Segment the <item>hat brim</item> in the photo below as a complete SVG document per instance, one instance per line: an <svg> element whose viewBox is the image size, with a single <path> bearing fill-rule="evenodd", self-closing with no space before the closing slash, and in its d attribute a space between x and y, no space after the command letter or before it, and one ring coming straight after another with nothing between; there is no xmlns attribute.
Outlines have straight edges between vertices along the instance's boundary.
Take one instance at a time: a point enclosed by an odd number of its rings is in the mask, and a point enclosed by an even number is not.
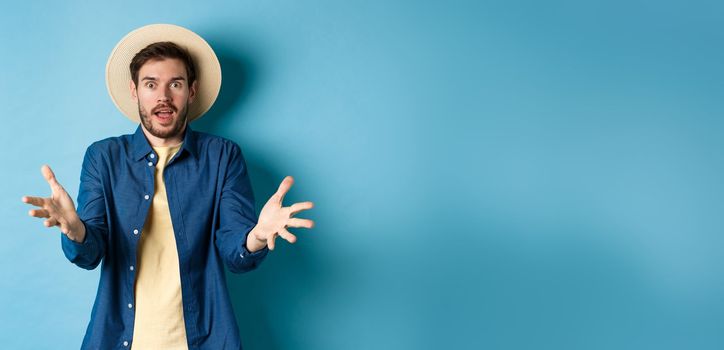
<svg viewBox="0 0 724 350"><path fill-rule="evenodd" d="M221 85L221 68L218 59L213 50L205 40L195 33L183 27L167 24L152 24L137 29L127 34L124 38L120 40L111 53L106 65L106 85L111 98L118 109L127 117L136 123L140 122L138 103L132 99L130 89L131 74L129 66L134 56L141 50L152 43L164 41L170 41L186 49L192 57L196 69L197 83L196 96L193 103L189 105L188 122L197 119L207 112L215 101L219 93Z"/></svg>

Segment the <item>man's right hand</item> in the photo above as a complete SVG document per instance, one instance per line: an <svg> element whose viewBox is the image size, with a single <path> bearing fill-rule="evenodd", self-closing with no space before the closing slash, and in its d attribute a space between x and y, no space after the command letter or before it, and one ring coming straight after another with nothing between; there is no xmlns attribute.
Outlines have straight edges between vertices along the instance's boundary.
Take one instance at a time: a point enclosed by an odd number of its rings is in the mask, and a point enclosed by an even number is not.
<svg viewBox="0 0 724 350"><path fill-rule="evenodd" d="M41 173L49 184L51 189L51 197L41 197L23 196L22 202L37 206L38 208L29 210L29 215L34 217L45 218L44 225L47 227L59 226L62 232L70 239L77 242L83 242L85 237L85 227L77 214L74 202L65 190L59 183L49 166L43 165L41 168Z"/></svg>

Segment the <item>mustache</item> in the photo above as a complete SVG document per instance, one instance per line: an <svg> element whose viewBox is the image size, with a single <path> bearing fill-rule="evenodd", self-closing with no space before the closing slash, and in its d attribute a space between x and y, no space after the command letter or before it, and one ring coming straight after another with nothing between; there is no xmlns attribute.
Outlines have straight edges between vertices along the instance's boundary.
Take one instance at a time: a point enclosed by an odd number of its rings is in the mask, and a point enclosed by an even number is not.
<svg viewBox="0 0 724 350"><path fill-rule="evenodd" d="M152 109L151 113L154 114L160 110L167 109L168 109L174 112L174 113L178 111L177 110L174 105L169 105L161 104L163 105L158 105Z"/></svg>

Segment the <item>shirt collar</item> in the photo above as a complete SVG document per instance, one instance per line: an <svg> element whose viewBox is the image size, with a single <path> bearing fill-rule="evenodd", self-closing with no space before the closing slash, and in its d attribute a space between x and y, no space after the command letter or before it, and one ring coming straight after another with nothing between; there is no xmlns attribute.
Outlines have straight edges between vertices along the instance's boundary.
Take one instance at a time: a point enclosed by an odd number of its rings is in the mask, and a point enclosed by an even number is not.
<svg viewBox="0 0 724 350"><path fill-rule="evenodd" d="M137 161L145 157L153 151L151 146L144 134L141 124L139 124L135 132L132 136L132 146L134 159ZM187 124L184 133L185 133L183 143L180 152L187 151L192 157L196 158L198 153L197 148L195 132L191 128L189 124Z"/></svg>

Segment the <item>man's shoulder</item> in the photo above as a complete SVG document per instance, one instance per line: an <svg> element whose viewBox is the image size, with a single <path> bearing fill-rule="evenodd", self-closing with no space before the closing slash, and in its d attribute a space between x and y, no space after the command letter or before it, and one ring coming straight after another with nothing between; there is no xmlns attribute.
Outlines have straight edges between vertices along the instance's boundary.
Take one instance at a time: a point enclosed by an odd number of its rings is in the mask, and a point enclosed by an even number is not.
<svg viewBox="0 0 724 350"><path fill-rule="evenodd" d="M125 135L114 136L95 141L88 146L88 151L93 152L98 152L102 153L119 149L124 148L131 144L133 134L123 134Z"/></svg>
<svg viewBox="0 0 724 350"><path fill-rule="evenodd" d="M228 156L237 153L241 153L241 147L234 141L225 137L205 132L193 130L197 149L201 152L211 154L216 153L220 153Z"/></svg>

